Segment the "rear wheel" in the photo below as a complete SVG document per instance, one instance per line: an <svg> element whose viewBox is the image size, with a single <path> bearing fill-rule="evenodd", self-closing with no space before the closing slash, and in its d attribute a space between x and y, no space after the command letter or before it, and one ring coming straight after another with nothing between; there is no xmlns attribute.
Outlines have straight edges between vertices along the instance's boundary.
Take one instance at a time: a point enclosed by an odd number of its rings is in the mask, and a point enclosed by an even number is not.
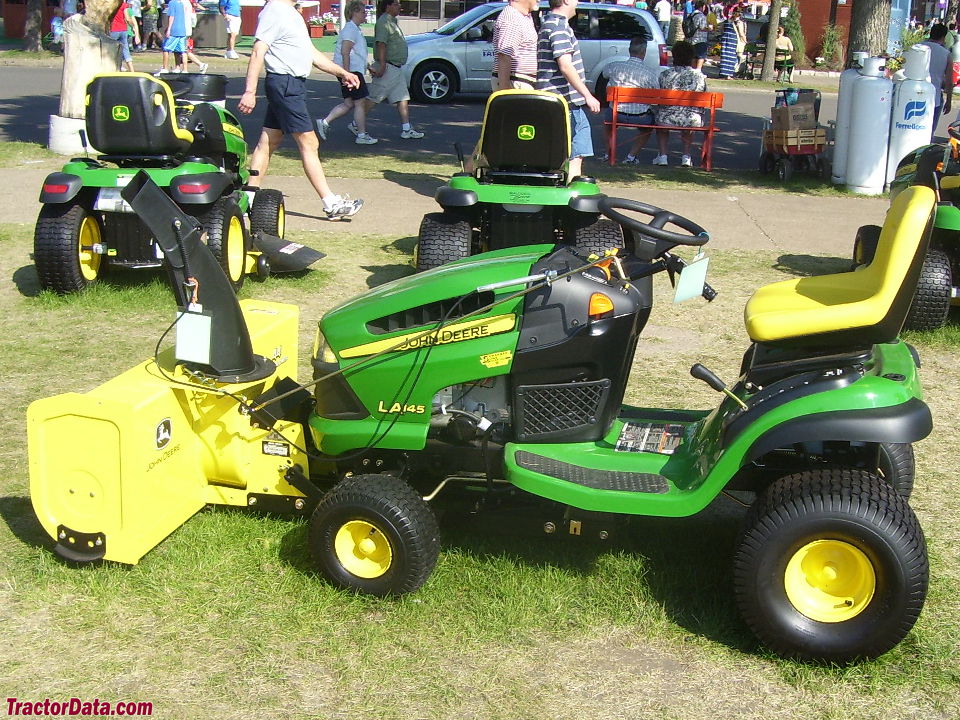
<svg viewBox="0 0 960 720"><path fill-rule="evenodd" d="M285 206L282 192L274 189L260 189L256 193L250 215L250 231L253 236L258 232L277 237L283 239L285 230Z"/></svg>
<svg viewBox="0 0 960 720"><path fill-rule="evenodd" d="M235 291L241 288L244 281L246 256L249 248L247 236L243 222L243 216L237 203L231 198L222 198L198 218L207 234L207 245L218 261Z"/></svg>
<svg viewBox="0 0 960 720"><path fill-rule="evenodd" d="M621 227L613 221L605 218L599 218L590 224L582 227L576 228L574 232L574 244L577 252L585 257L589 257L592 253L602 257L607 250L625 248L624 239Z"/></svg>
<svg viewBox="0 0 960 720"><path fill-rule="evenodd" d="M102 230L98 218L81 205L73 203L42 206L35 228L34 247L34 260L41 287L62 294L78 292L94 282L100 277L105 266L102 255L95 252L93 247L102 243Z"/></svg>
<svg viewBox="0 0 960 720"><path fill-rule="evenodd" d="M467 221L447 213L429 213L424 216L420 226L416 262L417 272L434 268L470 256L473 229Z"/></svg>
<svg viewBox="0 0 960 720"><path fill-rule="evenodd" d="M759 171L763 174L770 174L776 169L776 158L769 152L765 150L761 152L758 164Z"/></svg>
<svg viewBox="0 0 960 720"><path fill-rule="evenodd" d="M735 597L744 620L767 647L781 655L834 662L877 657L901 641L912 628L922 608L927 593L928 565L922 530L907 501L880 478L865 471L833 468L813 470L779 479L759 497L749 516L734 560Z"/></svg>
<svg viewBox="0 0 960 720"><path fill-rule="evenodd" d="M943 326L946 322L950 306L952 286L952 273L948 256L942 250L930 249L925 257L917 287L904 326L907 330L932 330Z"/></svg>
<svg viewBox="0 0 960 720"><path fill-rule="evenodd" d="M439 550L439 531L432 509L408 484L397 478L385 475L362 475L347 478L334 487L317 505L310 522L310 545L321 572L331 583L342 588L377 596L398 595L414 591L426 581L435 566Z"/></svg>

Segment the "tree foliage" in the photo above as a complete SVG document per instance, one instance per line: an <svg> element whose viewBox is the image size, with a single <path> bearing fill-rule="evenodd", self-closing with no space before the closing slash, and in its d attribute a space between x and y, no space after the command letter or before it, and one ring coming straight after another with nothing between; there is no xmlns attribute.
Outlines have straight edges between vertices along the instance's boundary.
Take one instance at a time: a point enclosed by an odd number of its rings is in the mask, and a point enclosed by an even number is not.
<svg viewBox="0 0 960 720"><path fill-rule="evenodd" d="M805 39L801 24L801 15L798 2L794 0L789 3L788 11L782 23L786 34L792 41L794 48L793 58L797 64L804 63L805 67L806 49Z"/></svg>

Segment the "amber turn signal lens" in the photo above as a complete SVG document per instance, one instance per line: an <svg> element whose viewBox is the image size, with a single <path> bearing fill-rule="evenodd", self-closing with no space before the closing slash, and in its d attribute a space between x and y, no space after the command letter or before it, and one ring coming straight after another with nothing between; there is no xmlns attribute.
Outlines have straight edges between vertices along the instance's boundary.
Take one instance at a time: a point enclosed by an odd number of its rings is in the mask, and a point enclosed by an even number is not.
<svg viewBox="0 0 960 720"><path fill-rule="evenodd" d="M607 296L601 293L593 293L590 298L588 309L588 316L593 320L599 319L613 311L614 307L613 301Z"/></svg>

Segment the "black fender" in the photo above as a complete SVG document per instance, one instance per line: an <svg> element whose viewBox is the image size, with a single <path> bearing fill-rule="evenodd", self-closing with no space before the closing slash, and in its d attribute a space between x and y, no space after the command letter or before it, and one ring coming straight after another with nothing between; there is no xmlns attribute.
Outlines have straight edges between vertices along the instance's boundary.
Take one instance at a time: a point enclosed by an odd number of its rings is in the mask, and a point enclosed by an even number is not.
<svg viewBox="0 0 960 720"><path fill-rule="evenodd" d="M83 185L82 179L77 175L60 172L50 174L45 178L38 201L43 204L58 204L70 201L78 194Z"/></svg>
<svg viewBox="0 0 960 720"><path fill-rule="evenodd" d="M475 191L452 188L448 186L442 186L435 192L435 199L442 208L455 208L470 207L475 205L479 202L478 197Z"/></svg>
<svg viewBox="0 0 960 720"><path fill-rule="evenodd" d="M746 454L746 461L753 461L773 450L804 442L833 440L860 442L910 443L924 439L933 430L932 416L928 406L919 398L912 398L906 402L888 407L815 413L785 422L765 432L753 442Z"/></svg>
<svg viewBox="0 0 960 720"><path fill-rule="evenodd" d="M599 193L592 195L580 195L571 198L568 202L568 207L577 212L599 214L599 201L607 197L604 193Z"/></svg>
<svg viewBox="0 0 960 720"><path fill-rule="evenodd" d="M201 205L212 204L225 194L234 186L230 175L222 172L209 172L196 174L185 174L176 176L171 179L168 191L172 200L179 205Z"/></svg>

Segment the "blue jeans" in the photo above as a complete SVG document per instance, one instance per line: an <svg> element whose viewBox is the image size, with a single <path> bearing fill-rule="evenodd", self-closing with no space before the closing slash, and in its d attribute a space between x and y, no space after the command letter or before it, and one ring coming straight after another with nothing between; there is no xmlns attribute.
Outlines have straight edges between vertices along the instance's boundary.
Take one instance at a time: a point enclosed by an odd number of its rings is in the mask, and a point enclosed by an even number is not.
<svg viewBox="0 0 960 720"><path fill-rule="evenodd" d="M128 33L125 29L124 31L116 31L110 33L110 37L118 41L120 46L123 62L131 62L132 60L129 47L128 37Z"/></svg>
<svg viewBox="0 0 960 720"><path fill-rule="evenodd" d="M570 158L585 157L592 157L594 153L592 141L592 133L589 121L585 112L583 106L575 106L570 108L570 121L572 138Z"/></svg>

